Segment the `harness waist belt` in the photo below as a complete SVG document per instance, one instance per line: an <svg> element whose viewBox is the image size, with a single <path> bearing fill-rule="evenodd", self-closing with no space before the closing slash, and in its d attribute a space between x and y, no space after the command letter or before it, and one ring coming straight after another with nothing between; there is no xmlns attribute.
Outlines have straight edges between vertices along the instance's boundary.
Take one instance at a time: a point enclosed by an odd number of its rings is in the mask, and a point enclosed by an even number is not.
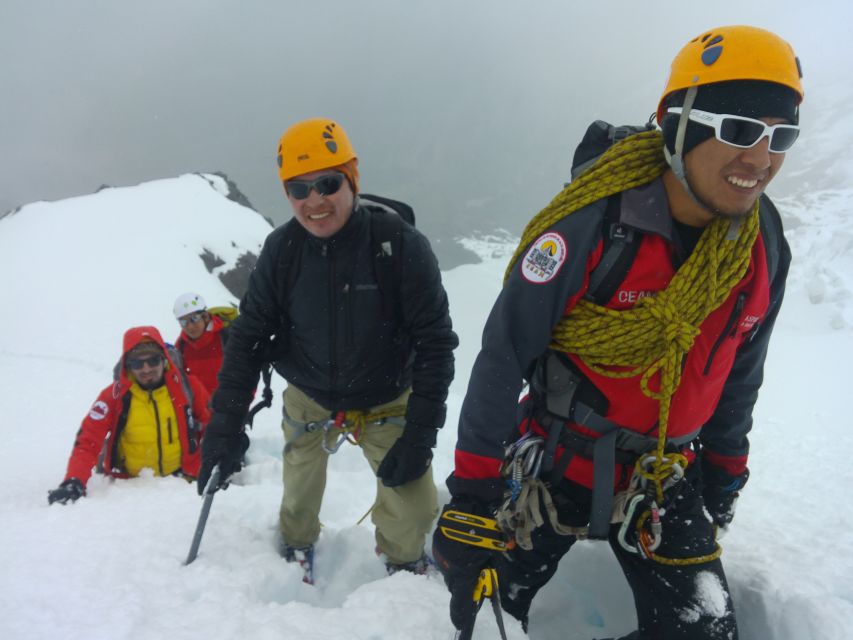
<svg viewBox="0 0 853 640"><path fill-rule="evenodd" d="M293 419L288 413L285 407L282 408L284 420L292 427L296 430L295 437L290 440L292 441L304 434L313 432L317 430L322 430L332 417L331 412L328 417L321 420L310 422L303 422ZM405 426L405 419L402 417L389 416L378 420L373 424L383 424L387 423Z"/></svg>
<svg viewBox="0 0 853 640"><path fill-rule="evenodd" d="M601 434L596 438L569 429L565 419L549 416L544 422L550 422L550 431L554 434L554 423L562 423L558 442L566 448L559 464L554 468L553 481L558 482L573 456L578 455L593 461L593 482L589 529L589 538L604 539L608 537L613 506L615 464L633 464L640 456L655 449L658 437L641 434L621 426L597 413L590 407L576 400L571 421ZM701 430L697 429L691 433L667 439L667 443L675 447L683 447L696 438Z"/></svg>

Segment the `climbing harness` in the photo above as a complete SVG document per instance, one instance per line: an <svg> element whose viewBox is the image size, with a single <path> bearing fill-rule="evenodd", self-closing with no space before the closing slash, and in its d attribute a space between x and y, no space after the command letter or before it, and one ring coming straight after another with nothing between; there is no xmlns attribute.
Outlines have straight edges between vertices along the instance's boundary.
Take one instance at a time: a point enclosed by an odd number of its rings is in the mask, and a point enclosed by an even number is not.
<svg viewBox="0 0 853 640"><path fill-rule="evenodd" d="M371 412L353 410L349 411L339 411L326 419L312 422L303 422L293 419L284 407L284 420L295 430L295 434L288 442L287 447L304 434L322 430L324 434L321 444L322 449L329 455L335 454L346 441L354 445L359 445L361 436L368 424L381 424L390 423L405 427L405 406L397 406L392 408Z"/></svg>

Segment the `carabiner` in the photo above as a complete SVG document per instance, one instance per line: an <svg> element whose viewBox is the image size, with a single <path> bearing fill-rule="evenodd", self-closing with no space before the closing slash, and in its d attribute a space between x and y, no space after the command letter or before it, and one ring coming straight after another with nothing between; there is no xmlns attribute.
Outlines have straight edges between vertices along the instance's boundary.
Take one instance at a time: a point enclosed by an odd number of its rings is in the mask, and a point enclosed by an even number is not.
<svg viewBox="0 0 853 640"><path fill-rule="evenodd" d="M321 441L321 447L327 454L331 455L337 452L343 443L347 441L347 432L342 432L335 443L331 447L326 444L328 435L333 428L342 429L345 421L345 412L339 411L334 418L330 418L323 426L324 435Z"/></svg>
<svg viewBox="0 0 853 640"><path fill-rule="evenodd" d="M641 493L630 499L627 506L625 518L620 527L617 539L621 547L628 552L636 554L643 555L642 550L635 544L628 543L627 536L629 528L635 524L634 514L639 503L645 499L645 495Z"/></svg>

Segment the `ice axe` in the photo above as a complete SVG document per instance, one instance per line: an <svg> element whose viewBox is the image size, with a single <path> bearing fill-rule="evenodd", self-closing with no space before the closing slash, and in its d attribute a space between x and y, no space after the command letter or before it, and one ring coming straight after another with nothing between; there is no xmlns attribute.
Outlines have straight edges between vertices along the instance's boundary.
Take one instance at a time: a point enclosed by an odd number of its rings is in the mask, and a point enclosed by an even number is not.
<svg viewBox="0 0 853 640"><path fill-rule="evenodd" d="M497 574L494 568L489 567L482 570L472 595L475 605L474 613L462 629L455 631L454 640L472 640L477 613L487 597L491 601L500 635L502 640L507 640L507 637L502 617Z"/></svg>
<svg viewBox="0 0 853 640"><path fill-rule="evenodd" d="M457 542L497 552L507 551L508 546L503 533L495 520L490 518L450 509L441 514L438 525L442 533L448 538ZM485 599L491 600L500 634L502 640L507 640L501 609L497 571L488 566L481 571L472 595L475 605L474 613L462 628L457 630L453 640L471 640L477 615Z"/></svg>
<svg viewBox="0 0 853 640"><path fill-rule="evenodd" d="M203 504L187 558L184 564L188 565L196 559L214 495L218 488L220 475L220 466L217 464L212 471L210 478L205 488Z"/></svg>

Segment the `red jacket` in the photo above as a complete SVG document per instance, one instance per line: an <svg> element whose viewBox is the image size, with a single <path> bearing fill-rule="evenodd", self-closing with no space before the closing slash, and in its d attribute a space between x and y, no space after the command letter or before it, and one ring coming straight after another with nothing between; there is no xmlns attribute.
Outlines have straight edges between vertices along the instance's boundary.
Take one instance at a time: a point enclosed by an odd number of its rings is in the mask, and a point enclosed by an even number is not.
<svg viewBox="0 0 853 640"><path fill-rule="evenodd" d="M517 262L494 307L484 329L482 349L474 365L461 414L454 475L459 479L496 478L506 443L517 439L517 402L524 378L528 380L537 358L550 346L553 327L575 306L588 289L590 274L602 258L604 201L596 202L561 220L536 239ZM763 230L754 246L748 271L723 304L706 318L684 362L680 385L672 399L667 436L675 439L699 431L706 459L734 475L746 468L753 408L762 382L763 365L774 321L782 300L790 254L780 230L776 235L782 247L773 247L782 256L773 283L769 280ZM622 219L643 232L639 250L626 277L605 307L628 309L642 297L665 289L676 272L680 248L660 179L649 185L621 193ZM575 354L566 354L606 401L606 419L632 431L656 438L659 403L641 391L640 376L612 379L589 370ZM565 473L567 478L587 487L592 486L592 460L575 455ZM599 435L573 423L570 428L595 438ZM622 483L630 476L630 469L619 469ZM658 387L654 377L650 387Z"/></svg>
<svg viewBox="0 0 853 640"><path fill-rule="evenodd" d="M209 394L200 381L190 375L183 379L180 372L169 357L163 339L155 327L134 327L125 332L118 381L103 389L82 422L74 443L65 478L77 478L85 485L98 461L100 454L104 451L103 470L106 475L126 477L125 471L113 466L113 456L122 430L125 425L131 397L129 391L132 382L128 377L124 361L127 352L144 340L152 340L160 345L166 355L168 366L164 374L166 384L175 409L182 452L182 472L194 478L198 473L200 465L199 445L204 426L210 418L208 406ZM184 389L186 383L189 387L192 397L191 404ZM194 424L192 429L189 424L189 417Z"/></svg>
<svg viewBox="0 0 853 640"><path fill-rule="evenodd" d="M220 317L211 315L211 320L205 331L197 340L192 340L183 330L177 339L175 345L183 356L185 372L198 378L206 388L210 396L212 397L218 385L217 376L222 365L227 332Z"/></svg>

